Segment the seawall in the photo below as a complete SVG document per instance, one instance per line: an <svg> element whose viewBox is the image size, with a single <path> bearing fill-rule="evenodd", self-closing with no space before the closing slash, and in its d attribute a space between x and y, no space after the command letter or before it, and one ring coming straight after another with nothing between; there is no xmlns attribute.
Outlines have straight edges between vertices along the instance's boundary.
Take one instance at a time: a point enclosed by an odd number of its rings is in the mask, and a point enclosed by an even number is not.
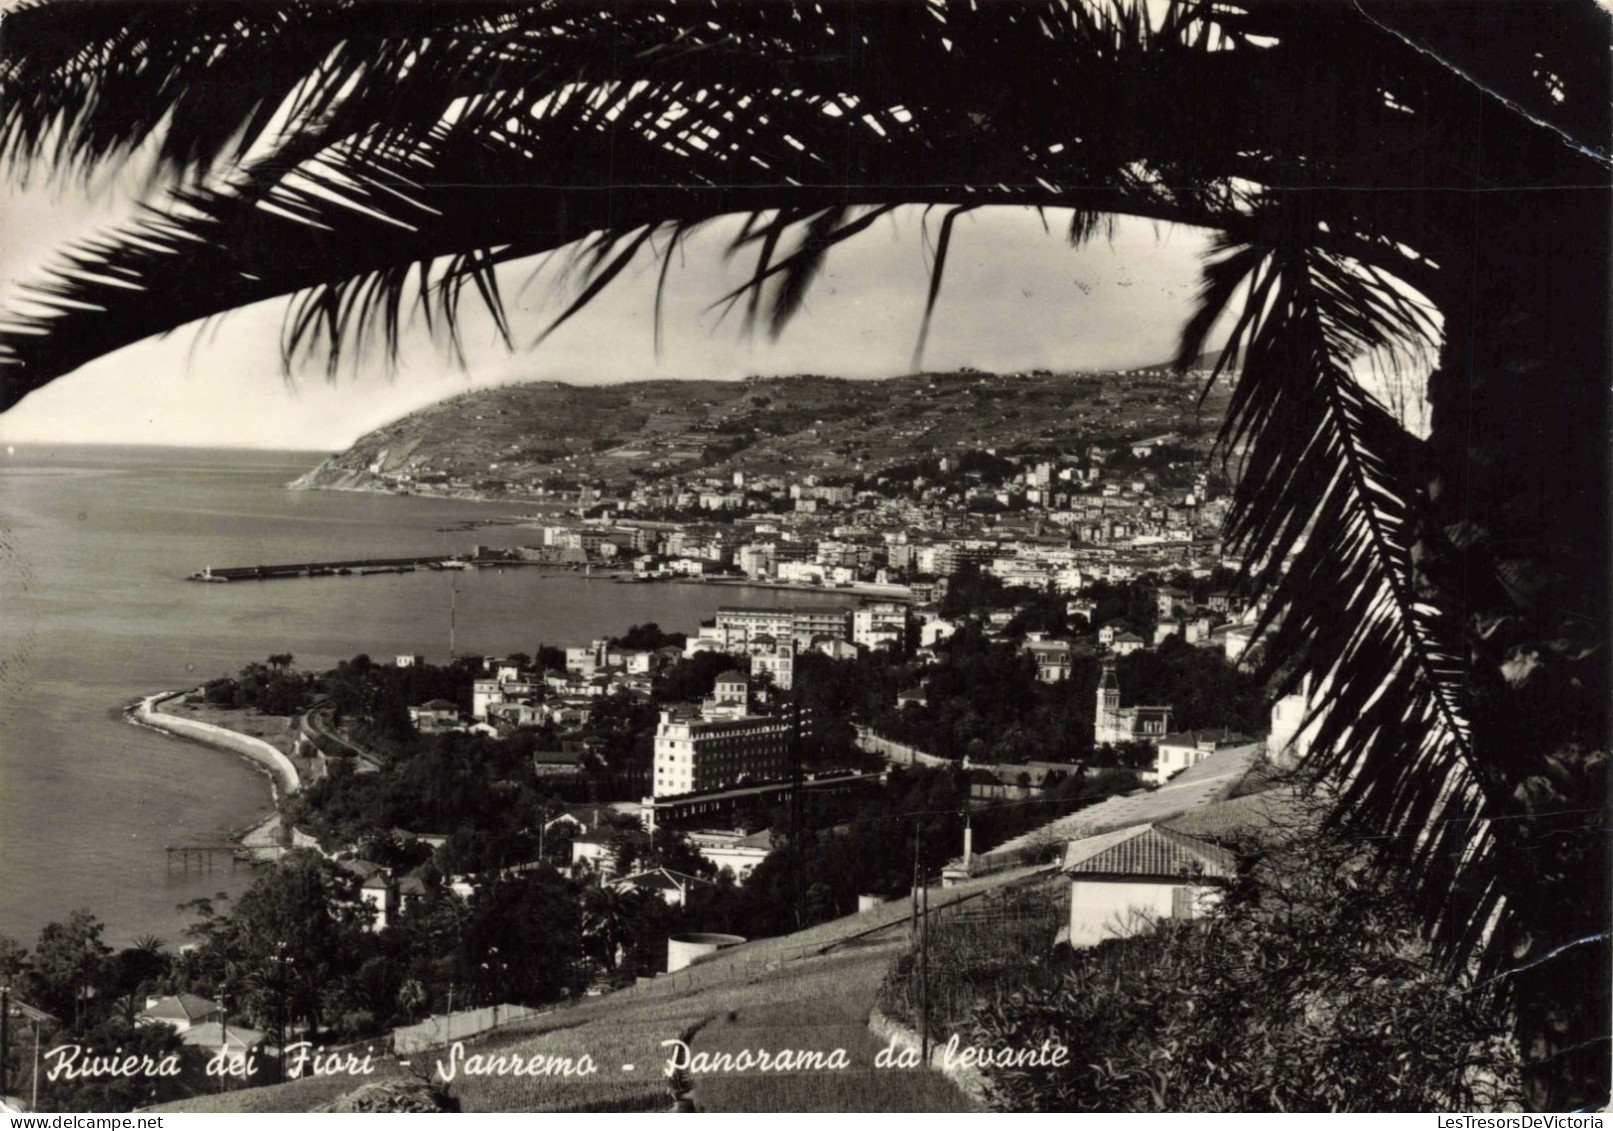
<svg viewBox="0 0 1613 1131"><path fill-rule="evenodd" d="M160 703L184 695L187 691L168 691L145 697L128 714L132 721L167 733L239 754L259 766L271 778L277 801L282 792L288 795L300 791L301 783L297 769L285 754L262 740L202 721L182 718L161 712L157 708Z"/></svg>

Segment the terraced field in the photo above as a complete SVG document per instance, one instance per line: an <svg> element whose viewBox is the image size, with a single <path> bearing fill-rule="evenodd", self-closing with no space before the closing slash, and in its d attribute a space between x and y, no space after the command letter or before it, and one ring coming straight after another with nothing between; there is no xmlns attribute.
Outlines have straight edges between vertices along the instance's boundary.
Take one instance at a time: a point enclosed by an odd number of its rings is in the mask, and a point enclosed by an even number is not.
<svg viewBox="0 0 1613 1131"><path fill-rule="evenodd" d="M909 905L901 899L858 916L849 916L788 936L756 941L636 988L522 1021L464 1046L464 1056L520 1058L522 1068L555 1067L566 1059L576 1068L587 1055L595 1070L587 1075L466 1075L467 1060L454 1061L450 1093L466 1111L641 1111L669 1109L675 1097L668 1062L680 1051L666 1042L684 1040L692 1057L725 1053L844 1050L846 1069L691 1073L678 1081L700 1111L965 1111L971 1102L941 1074L927 1070L877 1069L873 1061L882 1046L866 1028L879 982L905 944ZM378 1058L374 1077L314 1079L184 1101L159 1110L192 1111L303 1111L317 1107L364 1083L409 1072L422 1075L450 1067L448 1052L416 1056L408 1066ZM1020 869L931 894L935 910L1032 875L1038 869Z"/></svg>
<svg viewBox="0 0 1613 1131"><path fill-rule="evenodd" d="M619 486L639 478L679 473L852 476L911 461L987 448L1049 450L1170 430L1199 431L1202 377L1179 378L1161 371L1097 374L991 374L968 372L857 381L810 375L734 382L659 380L588 388L547 381L466 392L405 416L360 438L348 451L329 458L294 485L498 498L529 498L538 486L591 482ZM1217 388L1202 409L1202 420L1216 420L1226 393Z"/></svg>

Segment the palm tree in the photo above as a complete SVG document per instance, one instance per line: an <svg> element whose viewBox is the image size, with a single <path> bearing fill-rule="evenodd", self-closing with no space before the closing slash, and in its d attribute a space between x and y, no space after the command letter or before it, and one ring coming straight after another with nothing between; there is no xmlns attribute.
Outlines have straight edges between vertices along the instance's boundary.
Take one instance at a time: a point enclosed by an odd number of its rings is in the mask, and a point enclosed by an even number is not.
<svg viewBox="0 0 1613 1131"><path fill-rule="evenodd" d="M501 266L563 249L577 293L544 333L579 311L641 255L668 264L693 230L727 213L747 217L729 252L755 256L749 282L727 299L744 323L777 333L797 311L830 250L900 206L922 207L934 222L930 284L914 356L918 365L958 217L986 206L1053 209L1074 244L1098 237L1119 213L1215 230L1198 312L1182 330L1179 364L1228 335L1215 376L1237 380L1221 441L1241 475L1228 531L1266 602L1271 670L1316 677L1329 691L1312 768L1345 784L1339 814L1383 839L1455 972L1477 965L1513 996L1535 1104L1556 1108L1607 1099L1607 933L1605 853L1608 263L1608 21L1591 0L1418 4L1386 0L1178 0L1161 13L1131 0L752 3L747 0L480 0L402 7L361 0L151 4L58 0L11 12L0 70L0 153L18 170L92 171L151 143L171 193L133 226L68 249L0 332L0 407L118 346L269 298L293 295L282 344L287 361L322 355L329 367L369 345L390 357L406 319L420 311L454 355L465 302L482 304L507 342L517 338L501 297ZM1426 366L1430 434L1413 437L1362 383L1373 365L1404 376Z"/></svg>
<svg viewBox="0 0 1613 1131"><path fill-rule="evenodd" d="M582 905L582 931L585 942L608 971L615 972L622 952L630 940L632 921L639 908L639 897L608 885L588 889L584 894Z"/></svg>
<svg viewBox="0 0 1613 1131"><path fill-rule="evenodd" d="M426 986L416 978L409 978L404 981L397 992L396 1006L412 1024L416 1020L421 1010L429 1004L430 996Z"/></svg>

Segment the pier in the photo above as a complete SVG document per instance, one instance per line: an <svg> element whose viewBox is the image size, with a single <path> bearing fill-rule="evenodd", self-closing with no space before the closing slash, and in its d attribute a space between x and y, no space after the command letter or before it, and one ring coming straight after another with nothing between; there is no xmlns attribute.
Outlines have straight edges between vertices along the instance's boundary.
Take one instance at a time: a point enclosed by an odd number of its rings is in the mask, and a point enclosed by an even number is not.
<svg viewBox="0 0 1613 1131"><path fill-rule="evenodd" d="M177 859L181 866L182 874L188 874L193 860L198 872L213 871L215 854L226 854L230 859L232 871L241 864L251 865L253 861L244 846L234 843L200 843L196 844L165 846L167 869L171 872Z"/></svg>
<svg viewBox="0 0 1613 1131"><path fill-rule="evenodd" d="M203 582L229 582L243 580L268 580L281 578L361 575L373 573L409 572L422 567L432 569L472 569L472 563L447 555L437 554L428 556L400 558L366 559L326 562L309 562L222 568L207 567L189 576L189 580Z"/></svg>

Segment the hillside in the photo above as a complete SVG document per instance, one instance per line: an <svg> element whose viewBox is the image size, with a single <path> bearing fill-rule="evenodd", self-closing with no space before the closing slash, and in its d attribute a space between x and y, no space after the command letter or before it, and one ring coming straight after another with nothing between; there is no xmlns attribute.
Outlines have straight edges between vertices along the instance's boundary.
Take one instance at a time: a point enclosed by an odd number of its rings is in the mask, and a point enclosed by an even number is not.
<svg viewBox="0 0 1613 1131"><path fill-rule="evenodd" d="M670 1053L662 1042L683 1038L694 1052L846 1048L849 1069L788 1073L728 1073L694 1077L692 1099L700 1111L972 1111L974 1103L936 1070L875 1069L874 1058L884 1046L867 1026L879 984L907 943L908 901L900 898L866 913L837 919L791 935L753 941L672 975L514 1024L465 1046L468 1053L593 1057L600 1071L583 1079L460 1076L449 1091L465 1111L666 1111L673 1100L664 1071ZM378 1054L373 1077L331 1076L184 1100L152 1110L187 1112L280 1112L313 1110L364 1083L416 1072L429 1075L443 1053L417 1054L408 1069ZM932 912L1024 883L1060 882L1038 868L1022 868L930 892Z"/></svg>
<svg viewBox="0 0 1613 1131"><path fill-rule="evenodd" d="M939 454L977 450L1052 452L1077 450L1089 443L1181 430L1206 445L1225 401L1219 388L1199 412L1200 375L1177 377L1161 366L1121 373L999 375L968 371L865 381L816 376L756 378L740 382L662 380L588 387L546 381L473 391L442 401L375 430L296 481L292 487L399 492L486 498L523 498L585 485L607 489L637 480L696 474L817 474L826 478L848 478Z"/></svg>

